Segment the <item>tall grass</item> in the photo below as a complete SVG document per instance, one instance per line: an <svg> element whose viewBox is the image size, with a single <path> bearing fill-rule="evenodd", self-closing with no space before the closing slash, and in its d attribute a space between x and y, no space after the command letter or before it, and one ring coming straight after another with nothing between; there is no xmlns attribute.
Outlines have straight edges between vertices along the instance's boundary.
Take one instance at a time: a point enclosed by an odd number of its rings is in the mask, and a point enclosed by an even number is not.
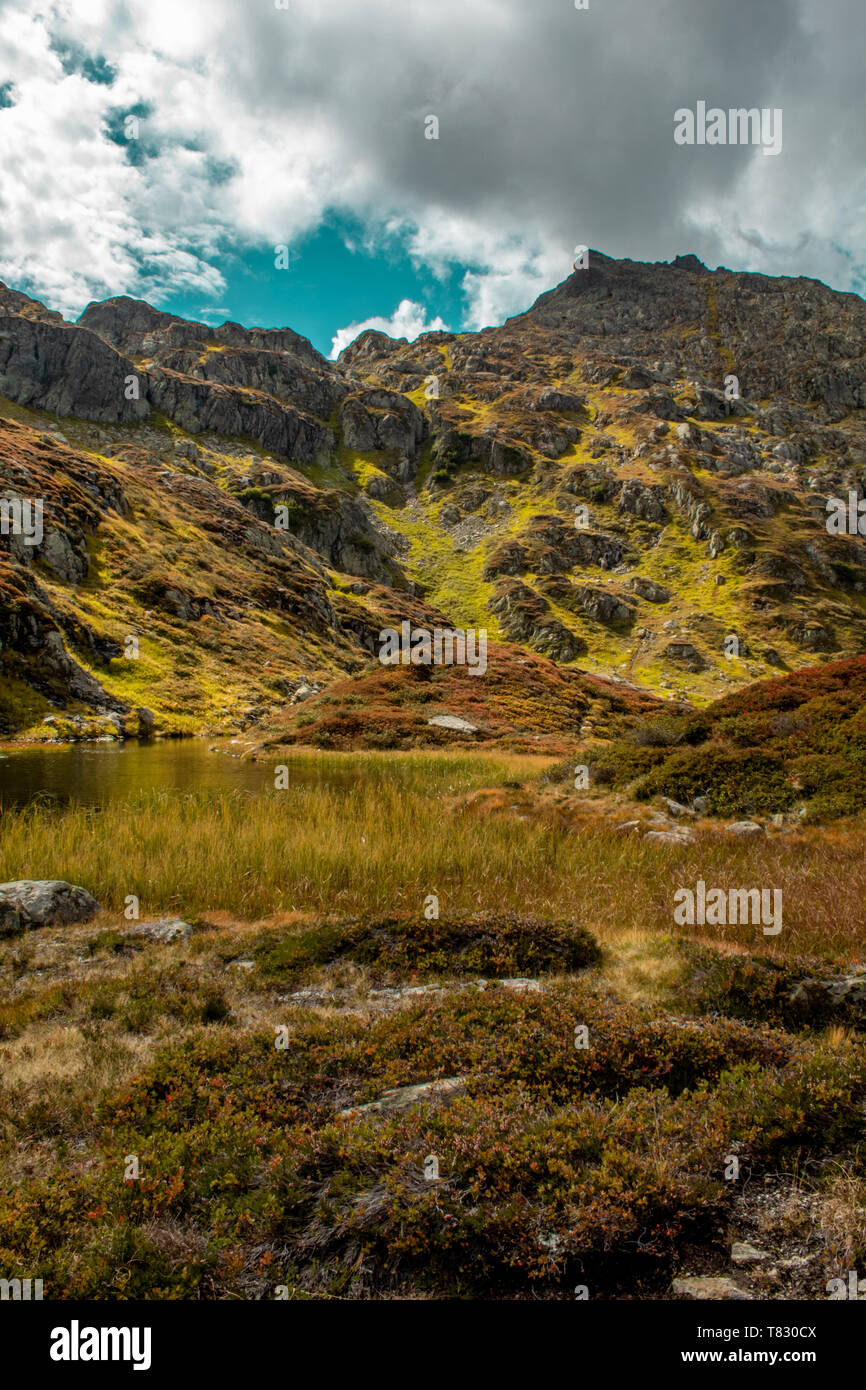
<svg viewBox="0 0 866 1390"><path fill-rule="evenodd" d="M146 793L122 804L57 810L40 806L0 814L0 879L60 878L86 886L111 913L121 913L127 894L139 896L143 917L170 911L190 916L222 911L248 921L283 912L367 914L404 910L421 914L427 894L438 894L441 915L496 909L574 919L600 933L672 931L782 954L804 952L857 957L862 943L866 886L863 833L821 833L747 843L705 837L686 847L660 846L593 827L579 831L509 813L485 817L455 809L453 794L484 778L477 762L461 777L454 759L390 756L395 778L358 779L350 789L311 785L254 794L231 791ZM676 888L694 886L698 877L717 887L770 887L783 889L783 930L780 938L764 938L759 926L675 928L672 915Z"/></svg>

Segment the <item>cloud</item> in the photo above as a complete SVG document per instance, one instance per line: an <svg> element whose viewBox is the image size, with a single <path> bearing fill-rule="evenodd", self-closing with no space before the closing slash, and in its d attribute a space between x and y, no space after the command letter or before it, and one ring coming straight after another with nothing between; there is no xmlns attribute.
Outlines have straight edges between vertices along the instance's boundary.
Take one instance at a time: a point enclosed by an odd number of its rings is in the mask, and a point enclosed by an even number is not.
<svg viewBox="0 0 866 1390"><path fill-rule="evenodd" d="M333 361L339 353L364 331L371 329L383 332L394 338L405 337L411 342L423 333L448 329L439 315L428 322L424 306L408 299L403 299L390 318L375 316L358 323L339 329L333 338L330 356Z"/></svg>
<svg viewBox="0 0 866 1390"><path fill-rule="evenodd" d="M640 259L664 259L692 250L709 264L817 276L844 288L861 288L866 277L866 132L861 115L866 9L861 0L779 0L770 7L743 0L699 8L690 0L606 0L580 12L563 0L444 0L422 7L391 0L293 0L286 10L228 0L158 0L132 6L121 0L20 0L0 9L1 76L14 104L0 106L0 276L70 314L102 294L140 293L162 303L181 290L219 303L230 258L246 248L295 242L335 214L362 228L365 247L380 248L393 241L436 276L461 268L467 326L478 327L519 310L569 273L577 243ZM782 107L785 148L775 160L749 148L676 146L673 112L698 100L721 106ZM146 110L137 144L117 139L124 112ZM439 140L425 140L425 119L439 119Z"/></svg>

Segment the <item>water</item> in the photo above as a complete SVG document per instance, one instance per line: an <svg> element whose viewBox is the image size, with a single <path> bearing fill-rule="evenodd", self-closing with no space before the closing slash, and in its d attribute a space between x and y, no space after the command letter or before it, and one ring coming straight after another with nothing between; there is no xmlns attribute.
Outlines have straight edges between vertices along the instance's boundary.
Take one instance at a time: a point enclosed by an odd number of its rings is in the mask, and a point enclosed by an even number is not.
<svg viewBox="0 0 866 1390"><path fill-rule="evenodd" d="M323 787L348 793L362 786L396 784L405 789L447 795L501 782L512 774L503 760L471 753L457 759L444 754L419 759L417 755L394 753L361 755L330 752L275 754L254 762L222 752L209 752L206 740L188 739L140 743L133 741L28 747L0 753L0 808L20 808L34 802L57 805L110 805L135 799L149 792L237 791L255 793L274 788L275 768L285 762L289 770L289 788L301 786Z"/></svg>
<svg viewBox="0 0 866 1390"><path fill-rule="evenodd" d="M282 760L276 757L257 763L210 751L206 742L196 739L142 743L136 741L27 748L0 754L0 805L7 808L21 807L37 800L57 805L117 803L150 791L238 790L256 793L274 785L274 768ZM348 789L371 774L349 760L310 756L290 758L290 784L323 785Z"/></svg>

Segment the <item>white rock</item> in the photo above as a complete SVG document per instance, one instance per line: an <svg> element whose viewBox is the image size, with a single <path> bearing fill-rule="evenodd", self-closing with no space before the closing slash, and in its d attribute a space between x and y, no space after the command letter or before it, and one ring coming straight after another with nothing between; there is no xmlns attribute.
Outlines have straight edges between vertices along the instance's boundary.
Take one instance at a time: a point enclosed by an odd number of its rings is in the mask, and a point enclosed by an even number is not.
<svg viewBox="0 0 866 1390"><path fill-rule="evenodd" d="M477 732L477 727L462 718L452 715L438 715L427 720L427 725L459 732L473 734Z"/></svg>

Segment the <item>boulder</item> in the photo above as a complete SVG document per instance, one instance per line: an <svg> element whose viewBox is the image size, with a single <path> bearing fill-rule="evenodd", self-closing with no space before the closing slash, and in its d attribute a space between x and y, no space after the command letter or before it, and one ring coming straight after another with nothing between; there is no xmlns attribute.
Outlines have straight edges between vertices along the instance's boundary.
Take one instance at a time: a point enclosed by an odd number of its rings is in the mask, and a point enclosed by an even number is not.
<svg viewBox="0 0 866 1390"><path fill-rule="evenodd" d="M634 619L635 613L632 600L627 600L614 592L587 585L575 586L575 598L588 617L597 622L607 625L617 625L629 623Z"/></svg>
<svg viewBox="0 0 866 1390"><path fill-rule="evenodd" d="M155 718L152 712L145 707L141 707L136 711L138 724L138 736L143 739L148 739L152 737L155 726Z"/></svg>
<svg viewBox="0 0 866 1390"><path fill-rule="evenodd" d="M100 909L99 902L85 889L60 880L23 880L0 884L0 937L45 926L63 925L89 921Z"/></svg>
<svg viewBox="0 0 866 1390"><path fill-rule="evenodd" d="M445 714L432 717L427 721L428 725L460 733L473 734L478 732L477 727L457 716Z"/></svg>
<svg viewBox="0 0 866 1390"><path fill-rule="evenodd" d="M628 513L642 519L653 522L663 522L668 514L664 498L664 490L657 484L643 484L637 479L628 479L623 485L619 496L618 505L619 511Z"/></svg>
<svg viewBox="0 0 866 1390"><path fill-rule="evenodd" d="M631 581L631 586L634 592L641 598L653 603L660 603L667 602L670 598L670 592L666 587L647 577L641 576L634 576Z"/></svg>
<svg viewBox="0 0 866 1390"><path fill-rule="evenodd" d="M798 1012L805 1018L828 1018L834 1015L860 1023L866 1013L866 966L853 966L844 974L827 978L806 978L798 982L789 995L789 1002L797 1007Z"/></svg>
<svg viewBox="0 0 866 1390"><path fill-rule="evenodd" d="M685 640L679 639L669 642L662 652L662 656L668 660L682 666L691 673L697 673L705 669L707 664L702 655L693 644Z"/></svg>

